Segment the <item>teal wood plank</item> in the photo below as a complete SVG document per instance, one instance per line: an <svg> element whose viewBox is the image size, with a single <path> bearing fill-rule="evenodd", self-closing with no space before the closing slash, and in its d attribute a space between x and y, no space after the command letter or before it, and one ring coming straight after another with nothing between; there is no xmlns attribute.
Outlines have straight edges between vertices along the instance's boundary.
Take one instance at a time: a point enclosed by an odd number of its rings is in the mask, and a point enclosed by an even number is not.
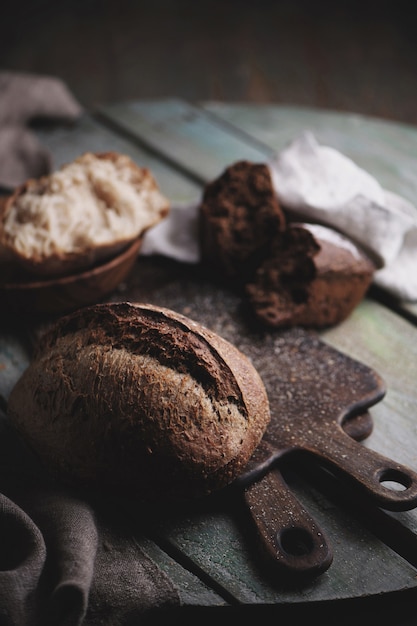
<svg viewBox="0 0 417 626"><path fill-rule="evenodd" d="M387 393L383 400L372 408L375 426L374 431L364 445L368 445L388 456L396 454L400 455L401 461L417 470L417 343L415 339L415 326L384 307L369 300L364 300L342 325L328 330L322 333L323 339L345 353L365 363L377 371L384 379L387 386Z"/></svg>
<svg viewBox="0 0 417 626"><path fill-rule="evenodd" d="M226 103L204 102L203 108L247 134L262 142L276 152L281 150L304 131L309 130L315 134L319 142L333 147L352 159L376 178L382 186L405 197L412 203L416 203L417 193L417 175L416 171L417 153L417 128L400 123L390 122L356 114L344 113L293 106L259 105L243 104L231 105Z"/></svg>
<svg viewBox="0 0 417 626"><path fill-rule="evenodd" d="M178 591L181 603L187 606L199 606L224 607L228 604L223 598L190 571L182 566L179 562L170 556L155 543L146 538L141 538L138 542L140 546L147 554L158 566L161 570L165 572L174 583Z"/></svg>
<svg viewBox="0 0 417 626"><path fill-rule="evenodd" d="M262 162L271 151L265 146L258 146L254 140L249 140L242 132L199 108L180 100L172 100L128 102L103 106L98 111L99 118L111 124L121 132L127 133L132 139L150 148L194 179L203 184L219 175L223 169L239 158Z"/></svg>
<svg viewBox="0 0 417 626"><path fill-rule="evenodd" d="M387 392L383 400L371 409L374 425L373 433L363 444L392 459L398 460L416 470L417 466L417 344L415 340L415 326L384 307L368 300L364 300L341 327L330 329L321 334L324 340L342 351L374 368L386 380ZM417 510L398 513L388 512L386 514L397 521L407 531L406 536L410 552L417 550Z"/></svg>
<svg viewBox="0 0 417 626"><path fill-rule="evenodd" d="M323 144L329 145L344 153L372 174L386 188L402 195L414 203L417 196L416 158L417 152L417 129L403 124L382 121L363 116L297 107L203 102L199 108L179 100L160 100L121 103L103 106L98 112L103 119L113 123L116 128L129 134L132 140L141 142L196 176L199 181L204 182L210 180L224 168L240 158L262 160L283 148L305 130L311 130Z"/></svg>
<svg viewBox="0 0 417 626"><path fill-rule="evenodd" d="M87 151L97 152L116 151L130 156L139 166L149 168L154 175L163 193L173 202L187 202L199 196L200 188L196 183L179 174L160 159L145 149L105 126L89 115L85 115L77 123L70 127L66 126L58 126L44 130L38 129L37 134L40 141L50 152L52 156L54 169L71 161L81 154Z"/></svg>

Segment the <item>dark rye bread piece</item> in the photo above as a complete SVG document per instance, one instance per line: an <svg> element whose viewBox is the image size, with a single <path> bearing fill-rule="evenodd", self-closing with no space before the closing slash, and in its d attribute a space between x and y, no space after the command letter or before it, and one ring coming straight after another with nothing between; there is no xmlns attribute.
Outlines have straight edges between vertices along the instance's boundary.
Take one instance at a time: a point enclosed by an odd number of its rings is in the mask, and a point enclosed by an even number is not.
<svg viewBox="0 0 417 626"><path fill-rule="evenodd" d="M330 228L314 225L292 223L278 203L269 168L263 164L256 164L246 161L238 161L225 170L223 174L206 186L199 209L201 253L202 265L216 278L239 290L258 320L267 327L274 328L297 326L320 328L337 324L344 320L362 299L370 285L376 268L369 258L348 239Z"/></svg>
<svg viewBox="0 0 417 626"><path fill-rule="evenodd" d="M144 500L186 498L205 495L230 483L246 464L262 437L270 418L268 398L262 380L248 358L226 340L195 322L173 311L145 304L126 303L100 304L80 310L63 318L44 335L30 365L16 384L10 396L8 410L12 423L51 472L75 485Z"/></svg>
<svg viewBox="0 0 417 626"><path fill-rule="evenodd" d="M269 257L259 267L253 279L246 286L246 293L257 318L265 325L273 328L296 326L322 328L335 325L346 319L363 298L371 283L376 268L372 261L353 242L332 229L317 224L290 224L285 232L276 240Z"/></svg>
<svg viewBox="0 0 417 626"><path fill-rule="evenodd" d="M246 161L238 161L226 169L220 176L205 187L199 209L199 226L201 255L204 266L219 277L241 281L251 273L267 255L270 245L277 233L285 229L285 218L272 187L270 169L264 164L257 164Z"/></svg>

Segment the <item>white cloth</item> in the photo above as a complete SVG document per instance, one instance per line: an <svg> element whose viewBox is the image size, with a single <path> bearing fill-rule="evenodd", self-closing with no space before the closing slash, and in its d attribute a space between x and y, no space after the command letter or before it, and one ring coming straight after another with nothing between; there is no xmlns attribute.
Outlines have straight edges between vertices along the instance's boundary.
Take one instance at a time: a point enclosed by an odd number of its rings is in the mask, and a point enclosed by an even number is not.
<svg viewBox="0 0 417 626"><path fill-rule="evenodd" d="M160 255L169 257L181 262L192 263L197 263L200 259L200 251L198 233L198 213L199 199L194 202L185 204L171 205L171 209L169 215L155 226L148 230L145 235L139 252L144 255Z"/></svg>
<svg viewBox="0 0 417 626"><path fill-rule="evenodd" d="M333 228L351 239L368 253L374 259L378 268L373 282L398 298L410 301L417 301L417 209L403 198L382 188L378 181L348 158L332 148L320 145L311 133L305 132L268 163L274 187L280 203L289 211L294 211L307 221L321 223ZM200 260L198 237L198 198L192 203L172 206L169 216L145 234L141 254L159 254L170 257L182 262L195 263Z"/></svg>
<svg viewBox="0 0 417 626"><path fill-rule="evenodd" d="M384 189L370 174L357 166L354 162L331 147L321 146L310 132L305 132L268 163L278 199L286 209L295 211L309 221L322 223L334 228L352 239L374 258L379 267L373 281L399 298L412 301L417 300L417 209L405 199Z"/></svg>

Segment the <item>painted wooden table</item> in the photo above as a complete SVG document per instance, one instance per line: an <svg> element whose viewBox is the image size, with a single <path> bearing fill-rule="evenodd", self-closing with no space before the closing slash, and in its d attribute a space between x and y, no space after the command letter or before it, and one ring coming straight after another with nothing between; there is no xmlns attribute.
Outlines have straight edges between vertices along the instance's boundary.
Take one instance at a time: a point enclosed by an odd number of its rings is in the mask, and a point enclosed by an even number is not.
<svg viewBox="0 0 417 626"><path fill-rule="evenodd" d="M154 522L140 540L146 551L179 587L183 605L179 613L182 623L194 622L202 613L220 621L234 615L259 619L271 613L278 619L320 619L322 623L382 623L386 617L391 624L417 624L417 510L395 513L364 504L349 488L341 489L331 476L290 470L286 477L293 491L327 533L335 556L328 571L313 579L292 584L266 573L256 557L239 498L230 497L205 506L175 510ZM128 102L104 107L82 118L75 127L39 130L40 140L51 150L56 168L85 151L116 150L130 155L139 165L151 168L163 192L175 203L198 200L203 185L221 173L225 167L240 159L262 162L304 130L312 130L320 142L335 147L373 174L384 187L417 202L417 129L353 115L291 107L240 105L206 102L196 106L177 100ZM362 444L417 470L417 305L397 301L372 291L343 324L319 333L324 342L376 370L387 383L387 396L371 409L374 431ZM193 267L140 256L129 278L108 299L149 299L179 310L209 325L227 338L236 339L235 320L239 306L235 297L201 280ZM2 330L0 339L6 364L2 381L3 400L28 361L22 336Z"/></svg>

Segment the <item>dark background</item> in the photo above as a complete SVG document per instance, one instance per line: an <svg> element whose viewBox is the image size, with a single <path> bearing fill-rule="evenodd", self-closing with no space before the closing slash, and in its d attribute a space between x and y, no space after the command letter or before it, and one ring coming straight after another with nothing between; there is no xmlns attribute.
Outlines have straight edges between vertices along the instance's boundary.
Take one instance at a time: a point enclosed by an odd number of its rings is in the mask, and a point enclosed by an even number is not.
<svg viewBox="0 0 417 626"><path fill-rule="evenodd" d="M15 70L60 76L83 105L92 109L97 105L127 99L179 97L195 102L206 100L237 102L291 104L354 112L417 125L417 35L414 2L374 0L351 1L299 0L138 0L14 1L2 0L0 23L0 70Z"/></svg>

